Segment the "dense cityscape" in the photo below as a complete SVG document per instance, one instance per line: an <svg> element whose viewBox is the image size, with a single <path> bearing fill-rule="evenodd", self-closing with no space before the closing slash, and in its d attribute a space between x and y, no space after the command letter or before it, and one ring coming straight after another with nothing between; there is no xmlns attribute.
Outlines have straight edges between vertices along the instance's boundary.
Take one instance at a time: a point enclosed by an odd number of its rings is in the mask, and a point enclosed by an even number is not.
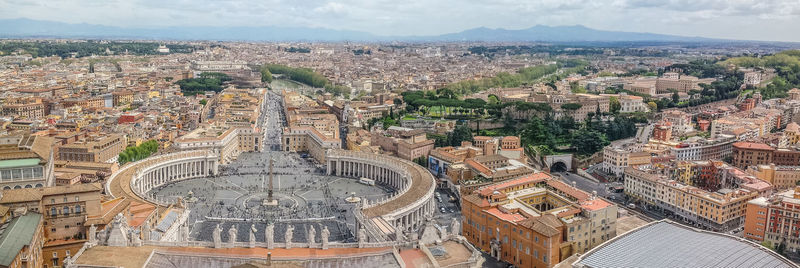
<svg viewBox="0 0 800 268"><path fill-rule="evenodd" d="M309 42L270 42L28 38L0 39L0 267L499 267L798 267L800 248L800 45L793 43L743 42Z"/></svg>

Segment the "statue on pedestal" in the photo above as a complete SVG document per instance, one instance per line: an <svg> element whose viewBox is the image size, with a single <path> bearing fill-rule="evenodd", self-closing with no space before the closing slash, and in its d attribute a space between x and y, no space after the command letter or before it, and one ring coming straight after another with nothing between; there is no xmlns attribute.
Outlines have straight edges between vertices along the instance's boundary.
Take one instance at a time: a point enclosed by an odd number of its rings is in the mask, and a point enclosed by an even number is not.
<svg viewBox="0 0 800 268"><path fill-rule="evenodd" d="M290 249L292 245L292 240L294 227L291 225L287 225L287 229L285 235L285 245L286 249Z"/></svg>
<svg viewBox="0 0 800 268"><path fill-rule="evenodd" d="M314 247L316 243L315 239L316 233L316 231L313 225L312 224L309 228L307 238L309 248L313 248Z"/></svg>
<svg viewBox="0 0 800 268"><path fill-rule="evenodd" d="M323 226L323 228L321 231L321 237L322 245L322 249L327 249L329 240L330 232L327 227L328 226Z"/></svg>
<svg viewBox="0 0 800 268"><path fill-rule="evenodd" d="M237 234L236 226L234 225L229 229L228 234L229 232L229 247L233 248L234 247L236 242Z"/></svg>
<svg viewBox="0 0 800 268"><path fill-rule="evenodd" d="M89 229L89 241L90 245L96 245L97 243L97 227L93 224L92 224Z"/></svg>
<svg viewBox="0 0 800 268"><path fill-rule="evenodd" d="M250 249L251 248L254 248L255 246L256 241L255 234L256 229L254 224L252 224L250 229L249 236L249 240L248 240Z"/></svg>
<svg viewBox="0 0 800 268"><path fill-rule="evenodd" d="M214 246L214 248L222 248L221 235L222 230L219 224L218 223L213 231L212 235Z"/></svg>
<svg viewBox="0 0 800 268"><path fill-rule="evenodd" d="M365 243L368 241L366 241L367 239L366 231L363 227L363 226L359 229L357 237L358 241L358 246L359 248L363 248Z"/></svg>
<svg viewBox="0 0 800 268"><path fill-rule="evenodd" d="M265 233L265 241L269 249L273 249L274 247L274 226L271 222L270 224L266 226Z"/></svg>
<svg viewBox="0 0 800 268"><path fill-rule="evenodd" d="M403 242L403 231L399 228L396 227L395 230L396 242Z"/></svg>
<svg viewBox="0 0 800 268"><path fill-rule="evenodd" d="M131 236L131 244L135 247L137 247L142 246L142 242L140 238L140 234L132 231L131 232L129 235Z"/></svg>
<svg viewBox="0 0 800 268"><path fill-rule="evenodd" d="M451 222L451 231L450 231L452 234L457 236L460 235L461 229L460 222L458 219L454 218L453 218Z"/></svg>
<svg viewBox="0 0 800 268"><path fill-rule="evenodd" d="M142 228L142 240L145 241L150 241L151 231L150 225L148 224L144 224Z"/></svg>

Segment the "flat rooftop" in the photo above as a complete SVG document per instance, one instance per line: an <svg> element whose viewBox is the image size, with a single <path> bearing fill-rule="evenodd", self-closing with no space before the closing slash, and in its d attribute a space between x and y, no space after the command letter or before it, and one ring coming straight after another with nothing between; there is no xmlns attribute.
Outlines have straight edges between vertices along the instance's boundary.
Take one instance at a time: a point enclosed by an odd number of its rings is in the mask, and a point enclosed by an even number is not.
<svg viewBox="0 0 800 268"><path fill-rule="evenodd" d="M667 220L662 220L640 227L606 242L586 253L573 263L572 267L799 267L787 259L768 249L752 242L736 237L723 234L695 229Z"/></svg>

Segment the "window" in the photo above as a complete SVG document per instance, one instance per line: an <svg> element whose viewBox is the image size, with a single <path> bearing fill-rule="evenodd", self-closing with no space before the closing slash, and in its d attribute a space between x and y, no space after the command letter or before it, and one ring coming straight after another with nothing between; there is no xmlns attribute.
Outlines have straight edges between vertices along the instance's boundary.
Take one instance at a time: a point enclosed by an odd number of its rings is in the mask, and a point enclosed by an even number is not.
<svg viewBox="0 0 800 268"><path fill-rule="evenodd" d="M53 252L53 258L57 258L58 257L58 253L57 252Z"/></svg>
<svg viewBox="0 0 800 268"><path fill-rule="evenodd" d="M54 207L52 207L50 212L51 216L53 216L57 215L57 209Z"/></svg>
<svg viewBox="0 0 800 268"><path fill-rule="evenodd" d="M80 200L79 196L75 196L75 201L77 202L81 201Z"/></svg>
<svg viewBox="0 0 800 268"><path fill-rule="evenodd" d="M64 197L63 198L63 202L68 202L68 200L66 196Z"/></svg>
<svg viewBox="0 0 800 268"><path fill-rule="evenodd" d="M55 203L55 199L51 199L50 203L53 204Z"/></svg>
<svg viewBox="0 0 800 268"><path fill-rule="evenodd" d="M70 256L70 250L66 250L65 253L66 256Z"/></svg>
<svg viewBox="0 0 800 268"><path fill-rule="evenodd" d="M75 208L75 210L74 210L76 214L80 214L81 212L81 207L80 205L76 205Z"/></svg>

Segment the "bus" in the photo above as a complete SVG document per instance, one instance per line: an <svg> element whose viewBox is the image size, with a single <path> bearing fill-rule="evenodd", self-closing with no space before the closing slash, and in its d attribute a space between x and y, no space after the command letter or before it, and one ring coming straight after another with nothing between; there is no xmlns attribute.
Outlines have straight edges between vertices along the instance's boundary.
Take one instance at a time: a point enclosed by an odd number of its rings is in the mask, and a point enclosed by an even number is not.
<svg viewBox="0 0 800 268"><path fill-rule="evenodd" d="M372 186L376 185L374 180L363 177L359 179L359 183Z"/></svg>

